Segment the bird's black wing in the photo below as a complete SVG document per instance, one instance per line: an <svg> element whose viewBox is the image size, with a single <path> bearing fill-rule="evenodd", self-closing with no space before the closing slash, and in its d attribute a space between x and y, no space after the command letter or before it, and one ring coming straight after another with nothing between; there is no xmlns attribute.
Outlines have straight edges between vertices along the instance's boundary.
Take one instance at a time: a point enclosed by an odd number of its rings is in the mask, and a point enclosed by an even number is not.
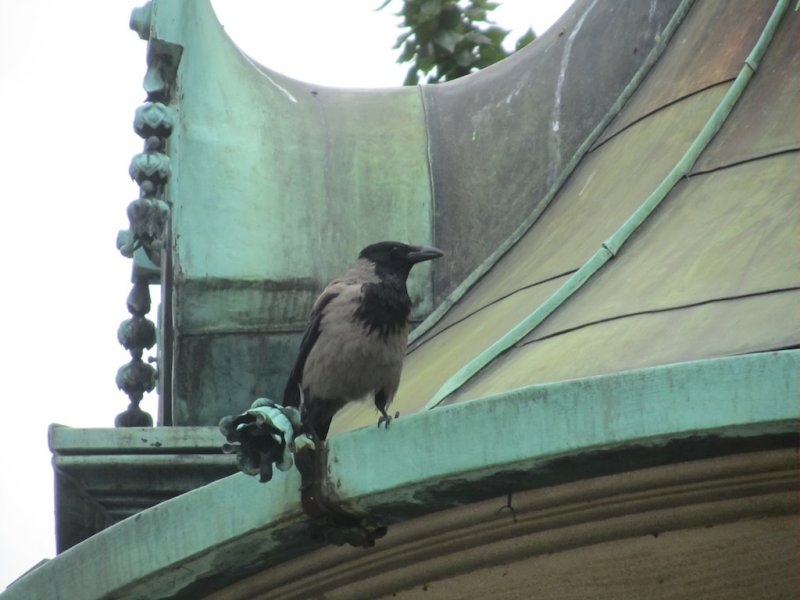
<svg viewBox="0 0 800 600"><path fill-rule="evenodd" d="M305 363L310 352L319 337L321 329L321 323L325 307L335 298L339 295L338 292L324 292L316 301L311 313L308 324L301 342L296 360L286 385L284 392L283 405L298 408L300 407L300 389Z"/></svg>

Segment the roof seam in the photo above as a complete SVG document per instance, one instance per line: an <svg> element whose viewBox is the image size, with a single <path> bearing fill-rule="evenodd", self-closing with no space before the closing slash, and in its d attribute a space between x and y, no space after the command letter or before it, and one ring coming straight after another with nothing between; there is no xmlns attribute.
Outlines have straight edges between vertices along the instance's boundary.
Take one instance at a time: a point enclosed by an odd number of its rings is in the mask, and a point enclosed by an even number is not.
<svg viewBox="0 0 800 600"><path fill-rule="evenodd" d="M575 273L578 269L576 268L520 287L491 301L484 305L479 307L433 334L429 337L421 340L416 345L410 344L406 354L409 354L449 329L465 321L486 309L518 293L566 276Z"/></svg>
<svg viewBox="0 0 800 600"><path fill-rule="evenodd" d="M708 85L669 101L637 118L607 138L602 140L589 150L589 153L593 153L621 134L627 131L636 125L649 118L666 109L707 91L720 86L728 84L735 81L735 77L731 77Z"/></svg>
<svg viewBox="0 0 800 600"><path fill-rule="evenodd" d="M425 405L426 409L434 408L502 354L513 347L539 325L577 291L612 258L669 194L676 184L688 174L697 160L724 124L754 74L750 65L757 65L771 41L790 0L778 0L765 26L747 58L748 65L742 67L737 77L687 150L655 189L608 240L601 245L592 257L555 292L528 316L451 376Z"/></svg>
<svg viewBox="0 0 800 600"><path fill-rule="evenodd" d="M433 174L431 140L429 124L429 111L422 85L417 84L417 88L422 109L426 150L426 161L430 198L429 227L432 245L437 246L437 241L435 237L434 215L436 214L436 197L435 180ZM435 279L433 275L433 268L430 271L430 279L433 299L436 297L435 283Z"/></svg>
<svg viewBox="0 0 800 600"><path fill-rule="evenodd" d="M529 230L552 201L594 143L599 137L633 94L662 54L677 28L693 4L695 0L681 0L680 4L664 29L659 40L653 47L644 61L607 112L565 165L543 199L513 233L509 236L441 302L431 314L410 333L409 340L412 344L444 317L449 311Z"/></svg>
<svg viewBox="0 0 800 600"><path fill-rule="evenodd" d="M778 288L730 296L718 297L668 307L649 309L608 317L584 323L526 341L522 341L514 347L522 347L596 325L637 316L656 314L698 307L714 303L727 302L756 297L772 295L800 290L800 286L791 286L793 287Z"/></svg>
<svg viewBox="0 0 800 600"><path fill-rule="evenodd" d="M701 170L693 171L688 174L687 177L691 177L710 174L719 171L724 170L752 162L754 162L788 154L796 153L800 150L800 146L794 146L794 147L778 150L764 154L750 157L729 163L716 166Z"/></svg>
<svg viewBox="0 0 800 600"><path fill-rule="evenodd" d="M418 337L415 343L410 344L406 354L410 354L449 329L460 324L491 306L520 292L574 273L579 269L575 268L517 288L477 308L434 333L429 337L423 338L424 333ZM751 162L775 157L800 151L800 145L760 155L751 157L730 163L703 170L693 171L689 173L687 177L699 176L730 168ZM683 97L683 99L715 86L733 81L729 79L722 82L706 87ZM606 247L610 253L614 249ZM648 114L653 114L658 111L654 111Z"/></svg>

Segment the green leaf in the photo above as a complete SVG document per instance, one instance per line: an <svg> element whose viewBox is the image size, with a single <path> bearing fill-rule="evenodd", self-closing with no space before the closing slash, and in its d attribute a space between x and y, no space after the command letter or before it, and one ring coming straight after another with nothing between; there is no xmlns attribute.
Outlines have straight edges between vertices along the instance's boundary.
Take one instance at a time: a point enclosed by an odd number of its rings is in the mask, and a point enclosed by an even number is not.
<svg viewBox="0 0 800 600"><path fill-rule="evenodd" d="M476 45L491 44L493 41L479 31L475 30L471 31L464 36L464 40L465 39L471 42Z"/></svg>
<svg viewBox="0 0 800 600"><path fill-rule="evenodd" d="M400 56L397 61L401 63L406 62L411 60L417 52L417 44L410 42L406 42L403 50Z"/></svg>
<svg viewBox="0 0 800 600"><path fill-rule="evenodd" d="M502 47L490 45L479 46L479 54L482 61L482 66L487 66L495 63L507 57L508 55Z"/></svg>
<svg viewBox="0 0 800 600"><path fill-rule="evenodd" d="M433 38L435 43L449 53L453 53L454 50L457 44L462 40L463 36L455 31L449 30L443 30L436 33Z"/></svg>
<svg viewBox="0 0 800 600"><path fill-rule="evenodd" d="M469 74L473 70L472 67L460 67L456 66L450 70L445 74L445 80L450 81Z"/></svg>
<svg viewBox="0 0 800 600"><path fill-rule="evenodd" d="M443 7L439 17L438 25L440 29L458 29L462 27L462 13L461 8L457 5L448 5Z"/></svg>
<svg viewBox="0 0 800 600"><path fill-rule="evenodd" d="M536 35L532 28L529 28L517 41L515 46L515 50L517 51L528 45L530 43L535 39L536 39Z"/></svg>
<svg viewBox="0 0 800 600"><path fill-rule="evenodd" d="M417 85L419 82L416 66L412 66L407 73L406 77L402 85L408 86Z"/></svg>
<svg viewBox="0 0 800 600"><path fill-rule="evenodd" d="M471 7L465 10L464 13L465 17L471 22L478 22L485 21L487 14L485 10L477 8Z"/></svg>
<svg viewBox="0 0 800 600"><path fill-rule="evenodd" d="M420 14L426 17L431 17L438 16L441 10L441 0L426 0L422 5L420 9Z"/></svg>
<svg viewBox="0 0 800 600"><path fill-rule="evenodd" d="M394 49L400 49L398 62L411 64L406 76L404 85L416 85L425 77L429 83L455 79L471 72L490 65L509 55L501 45L510 32L494 24L489 18L489 13L500 5L489 0L402 0L400 11L396 14L402 18L402 34L396 39ZM517 49L527 45L536 37L530 28L517 42ZM392 0L378 0L381 4L379 10L389 5Z"/></svg>
<svg viewBox="0 0 800 600"><path fill-rule="evenodd" d="M418 58L417 65L417 69L425 73L427 73L433 69L436 65L436 61L432 58L434 57L427 55L429 56L423 56Z"/></svg>
<svg viewBox="0 0 800 600"><path fill-rule="evenodd" d="M397 49L398 48L412 35L413 35L413 31L408 31L397 37L393 49Z"/></svg>
<svg viewBox="0 0 800 600"><path fill-rule="evenodd" d="M464 49L456 53L455 57L455 61L458 66L464 68L469 67L474 64L476 58L470 50Z"/></svg>
<svg viewBox="0 0 800 600"><path fill-rule="evenodd" d="M492 26L483 31L483 32L494 44L499 46L505 38L509 33L509 31L502 28L496 26Z"/></svg>

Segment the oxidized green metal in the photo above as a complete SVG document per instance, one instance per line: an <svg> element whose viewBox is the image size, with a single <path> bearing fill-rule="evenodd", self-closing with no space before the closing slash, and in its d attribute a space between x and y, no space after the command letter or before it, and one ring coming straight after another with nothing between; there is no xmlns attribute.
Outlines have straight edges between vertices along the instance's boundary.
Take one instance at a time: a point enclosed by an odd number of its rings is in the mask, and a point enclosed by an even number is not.
<svg viewBox="0 0 800 600"><path fill-rule="evenodd" d="M792 290L732 301L721 301L607 321L516 348L490 365L468 384L448 399L445 403L454 403L512 390L521 386L611 373L729 355L765 352L774 348L795 346L797 342L796 325L787 325L788 315L796 314L800 308L797 290Z"/></svg>
<svg viewBox="0 0 800 600"><path fill-rule="evenodd" d="M425 366L435 364L438 373L450 378L426 406L434 406L500 355L496 363L455 399L475 398L529 383L602 373L681 360L680 347L688 360L726 354L723 342L742 352L784 347L793 343L786 329L764 326L763 319L745 319L727 305L718 308L720 313L760 329L756 332L738 328L741 340L730 333L714 334L707 324L698 327L695 315L709 315L709 307L688 312L694 330L675 328L672 344L661 343L662 352L645 352L641 343L652 343L654 333L645 336L634 320L658 324L658 320L635 316L642 311L675 309L695 303L717 302L753 293L763 294L763 300L789 317L798 313L785 291L796 285L798 270L795 262L797 221L790 206L798 183L786 168L794 161L788 157L775 168L744 170L731 180L730 194L720 187L688 186L696 200L685 207L684 223L667 230L660 227L665 209L660 209L646 231L657 230L680 246L686 231L697 231L698 244L708 243L715 251L698 256L676 251L675 261L664 260L660 250L671 245L636 232L638 255L647 257L652 268L643 267L635 274L625 271L603 297L593 296L596 285L590 284L573 299L561 304L611 258L688 171L722 125L752 76L786 9L786 2L779 2L736 81L724 95L724 86L715 86L667 107L636 124L595 151L584 162L556 200L522 240L463 298L443 321L423 336L411 352L397 401L406 411L420 405L431 386L410 383L409 370L418 363L428 379L443 380ZM504 305L523 300L522 289L573 272L569 283L498 342L498 329L483 325L485 346L491 348L476 357L476 344L463 343L478 336L467 332L480 322L478 317L501 298ZM559 256L584 245L588 254L599 229L616 214L616 223L604 236L620 226L578 273L573 271L583 262L552 264ZM734 231L749 232L754 277L748 286L736 272L736 258L746 254L748 245L733 251ZM605 340L604 351L583 330L570 334L575 327L629 315L632 329L620 334L619 323L593 327L602 340L606 331L614 331L617 340ZM647 201L631 215L624 202L632 197L618 188L640 184ZM528 340L547 339L549 353L533 355L522 338L542 321L551 326L535 330ZM611 197L621 201L600 203L601 211L575 208L582 201ZM341 428L361 425L363 417L352 411L341 415ZM579 346L562 339L563 353L549 337L561 332L580 340ZM674 266L681 258L696 269L685 273L683 283L665 274L678 276L683 270ZM695 330L714 339L701 344L684 337ZM732 223L723 241L711 238L724 222ZM581 318L563 322L572 304L583 299L584 306L571 312ZM661 302L652 303L640 288L654 289ZM750 196L753 202L739 201L731 214L731 196ZM619 293L630 280L639 286L630 296ZM754 226L766 218L781 232ZM704 217L704 210L717 211L716 227L710 227L712 216ZM696 292L683 297L669 282ZM669 142L677 135L676 153L669 157ZM576 244L559 244L571 234L579 236ZM606 353L603 359L593 359L585 349ZM607 191L598 194L603 180L611 184ZM588 235L579 227L581 218L587 222ZM413 398L404 400L406 386L413 391ZM500 356L517 342L523 346ZM693 110L693 104L705 105L705 110ZM624 338L626 346L619 348L615 342ZM752 308L753 300L743 299L742 303ZM553 227L561 215L562 229ZM624 111L637 110L635 101ZM720 318L713 323L735 322ZM652 89L643 85L640 95ZM703 272L697 262L706 260ZM720 265L714 254L724 256ZM692 118L697 125L685 127ZM613 152L621 149L622 159Z"/></svg>
<svg viewBox="0 0 800 600"><path fill-rule="evenodd" d="M477 77L434 87L376 91L331 89L296 81L254 63L227 38L207 2L158 1L149 15L137 13L134 26L149 36L149 66L146 89L174 98L177 118L169 146L172 170L168 186L172 234L166 320L174 326L162 350L162 359L173 366L160 372L166 422L177 424L213 424L223 415L240 411L257 396L279 397L309 308L320 289L369 242L388 238L443 245L450 259L446 266L420 269L409 282L417 321L503 240L574 167L571 158L588 150L587 140L643 64L654 59L664 42L659 36L685 1L665 0L648 6L634 2L619 11L594 0L581 0L557 30L541 37L535 47ZM602 33L608 41L602 55L598 55L594 38ZM586 73L605 67L607 75L590 81ZM633 38L640 52L628 51Z"/></svg>
<svg viewBox="0 0 800 600"><path fill-rule="evenodd" d="M667 51L626 108L597 142L601 144L635 121L671 103L712 86L731 80L737 76L748 53L755 43L775 5L775 0L729 0L724 2L696 2L691 15L677 32Z"/></svg>
<svg viewBox="0 0 800 600"><path fill-rule="evenodd" d="M431 202L423 108L419 91L413 88L376 91L331 89L296 81L255 64L235 47L217 21L208 2L158 1L151 15L149 55L157 66L148 70L148 86L173 92L178 116L169 147L173 167L168 191L172 212L172 248L169 256L167 318L174 327L162 353L175 367L161 373L164 408L174 424L215 424L221 416L244 409L255 396L280 397L310 306L323 285L354 259L359 249L380 238L432 243ZM417 320L432 309L431 269L426 266L412 273L410 285Z"/></svg>
<svg viewBox="0 0 800 600"><path fill-rule="evenodd" d="M588 323L649 311L666 310L716 300L735 302L737 298L800 287L800 267L797 256L786 250L796 245L798 223L796 188L792 176L797 167L796 156L782 155L751 162L737 167L695 177L679 185L660 209L657 217L643 226L615 262L608 265L592 284L566 304L553 318L543 323L527 340L548 336Z"/></svg>
<svg viewBox="0 0 800 600"><path fill-rule="evenodd" d="M542 305L480 355L467 364L444 384L425 407L433 407L462 386L477 373L545 320L609 261L618 254L627 240L645 221L669 194L679 179L687 175L701 153L724 124L727 117L752 77L788 5L788 0L779 0L757 43L749 54L741 71L686 152L642 204L580 269Z"/></svg>
<svg viewBox="0 0 800 600"><path fill-rule="evenodd" d="M318 489L320 505L352 515L371 515L391 523L400 538L419 532L418 516L439 520L442 510L491 499L513 513L512 492L543 488L536 501L564 491L560 484L620 473L627 479L665 464L670 476L688 473L692 460L767 449L744 461L762 497L736 519L796 515L795 470L799 353L797 347L798 301L797 129L773 124L773 118L794 122L797 74L780 79L782 65L795 65L796 14L785 17L764 60L755 52L733 86L728 67L751 46L775 4L696 3L683 32L620 114L630 125L588 154L562 188L561 181L595 138L595 130L641 75L641 55L665 42L654 38L678 23L689 2L628 3L581 1L541 43L533 74L549 81L553 102L537 113L542 97L535 76L514 87L532 54L441 89L374 92L330 90L296 82L253 64L224 37L207 4L161 0L135 14L135 29L150 41L146 90L162 102L173 100L179 108L172 132L169 198L155 198L166 172L149 159L138 160L145 202L133 204L133 217L171 201L172 239L162 265L166 293L160 374L178 423L213 421L282 384L306 310L321 283L350 259L362 236L440 237L465 254L440 273L426 273L413 283L421 317L488 251L495 255L441 323L419 338L409 357L396 407L404 414L386 431L369 427L331 438ZM300 508L297 473L291 471L262 488L246 477L232 476L153 507L86 540L19 580L2 597L196 597L232 584L243 598L261 576L289 595L313 597L326 589L338 560L311 538L312 525ZM84 521L109 517L98 496L124 516L159 501L152 493L139 508L145 472L159 474L157 490L162 500L229 471L200 429L179 427L150 437L143 428L93 436L54 428L52 436L67 438L53 464L86 480L71 495L88 494L64 510L88 508ZM136 354L153 341L152 327L138 320L149 301L142 289L155 270L150 263L137 282L119 339ZM743 494L739 469L722 485L691 488L716 514L674 527L698 527L730 518L727 492ZM674 490L645 479L634 500L650 502L651 512L636 513L638 535L650 533L655 513L675 512ZM577 495L592 533L564 544L598 544L595 525L628 514L628 506L598 510L587 486ZM438 410L413 414L460 370L512 331L512 335L459 379ZM142 109L139 130L150 152L163 148L162 109ZM563 520L543 525L538 504L521 524L527 537L564 536ZM342 410L339 430L374 423L373 408ZM515 519L504 528L478 518L491 542L521 534ZM155 219L122 236L123 247L133 249L134 237L159 238ZM151 456L97 455L121 447L142 455L164 442L175 451ZM629 77L592 72L597 65L622 63ZM468 247L493 212L504 212L484 238ZM592 74L602 79L595 108L586 97ZM389 535L383 561L407 549ZM463 531L441 541L438 521L429 539L453 547ZM479 174L471 186L461 186L458 168ZM778 20L772 16L756 47L763 47ZM618 59L642 38L637 58ZM750 85L727 120L727 113L749 78ZM114 496L125 483L133 498ZM647 34L624 35L634 23ZM132 394L147 377L131 378ZM357 573L373 578L375 563ZM292 588L298 570L306 587ZM208 87L209 71L221 76ZM382 223L385 207L393 224Z"/></svg>
<svg viewBox="0 0 800 600"><path fill-rule="evenodd" d="M613 3L578 0L571 11L533 44L476 76L422 88L430 143L432 185L438 214L434 224L437 245L450 257L435 269L436 296L439 301L487 257L517 228L521 220L546 201L548 191L572 170L571 158L606 114L664 34L674 13L681 10L681 2L674 0L651 3L635 2Z"/></svg>
<svg viewBox="0 0 800 600"><path fill-rule="evenodd" d="M444 319L421 338L428 341L407 356L404 376L395 401L402 415L417 410L434 395L445 380L499 339L540 305L566 280L566 276L550 281L553 276L576 270L608 236L612 234L640 204L687 149L725 92L717 88L672 106L640 123L586 157L562 190L557 199L523 238L475 286ZM344 428L367 425L369 414L364 408L344 411L334 422ZM683 128L674 128L676 119L685 124ZM569 245L559 242L569 238ZM638 177L626 176L635 171ZM451 328L437 336L445 327Z"/></svg>
<svg viewBox="0 0 800 600"><path fill-rule="evenodd" d="M644 60L604 115L599 119L583 141L552 179L547 192L509 235L499 243L483 261L474 269L439 303L434 311L412 331L409 340L412 345L442 319L480 279L490 272L497 263L523 236L549 206L554 197L570 176L580 161L617 114L627 102L657 61L677 28L690 8L693 0L682 0L673 13L663 30L656 35L656 43L652 45ZM656 15L657 7L653 3L648 17L650 21ZM558 35L563 35L564 30L560 29ZM565 47L564 54L568 55Z"/></svg>
<svg viewBox="0 0 800 600"><path fill-rule="evenodd" d="M776 32L775 37L760 63L752 84L747 88L728 119L724 128L713 141L695 166L694 171L705 171L731 165L743 161L800 148L798 113L798 91L800 87L800 58L798 33L800 29L800 12L790 9Z"/></svg>
<svg viewBox="0 0 800 600"><path fill-rule="evenodd" d="M645 199L687 149L724 93L724 89L716 88L663 110L585 158L559 193L558 198L539 219L525 236L473 288L423 339L469 314L497 300L526 287L562 274L577 270ZM675 127L675 121L682 122L682 127Z"/></svg>
<svg viewBox="0 0 800 600"><path fill-rule="evenodd" d="M496 499L499 509L511 484L519 492L636 468L645 468L703 456L721 456L742 449L783 448L796 437L799 354L796 350L665 366L633 372L518 389L513 392L398 419L388 430L366 428L329 440L327 500L349 511L385 515L396 522L489 498ZM315 555L320 545L309 536L310 523L301 510L298 490L300 476L293 469L265 486L244 475L228 477L161 504L96 535L36 569L2 593L3 600L127 597L138 598L197 597L281 564L297 555L308 555L311 565L324 565L331 548ZM770 505L781 514L794 514L796 481L782 472L781 485L765 480L790 501ZM650 486L638 495L653 496ZM675 508L668 500L660 509Z"/></svg>
<svg viewBox="0 0 800 600"><path fill-rule="evenodd" d="M118 370L116 383L129 396L130 404L127 410L115 418L116 427L136 427L153 425L152 417L138 408L143 395L155 389L158 377L156 369L142 359L144 350L151 348L156 342L155 324L144 316L150 311L149 285L160 280L162 263L170 264L163 252L170 220L170 207L164 199L166 185L171 175L170 157L165 153L167 139L172 133L175 123L173 111L165 104L171 100L169 84L180 55L179 50L153 40L148 58L148 71L143 84L148 98L136 111L133 125L135 133L144 139L144 151L133 157L129 169L129 175L140 187L140 197L128 204L129 229L118 232L117 247L124 257L133 258L133 288L128 299L128 309L133 317L123 322L118 331L119 342L131 353L131 361ZM130 24L142 39L149 40L152 26L153 4L149 3L133 11ZM161 423L171 424L171 413L160 408ZM168 361L162 361L162 373L168 369ZM170 339L171 332L166 332L163 339Z"/></svg>

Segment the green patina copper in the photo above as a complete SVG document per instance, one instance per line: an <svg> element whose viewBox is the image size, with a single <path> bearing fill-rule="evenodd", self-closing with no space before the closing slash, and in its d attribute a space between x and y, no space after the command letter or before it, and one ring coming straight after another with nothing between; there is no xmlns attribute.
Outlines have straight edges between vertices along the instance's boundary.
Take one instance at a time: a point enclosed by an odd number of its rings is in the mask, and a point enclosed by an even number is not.
<svg viewBox="0 0 800 600"><path fill-rule="evenodd" d="M797 347L797 130L772 121L795 117L796 103L796 66L797 15L768 21L777 38L762 58L767 15L786 1L755 0L750 12L733 3L578 1L557 27L513 59L460 82L430 88L380 91L332 90L292 80L253 63L226 38L207 3L160 0L135 13L132 25L149 44L146 89L174 110L168 189L171 243L160 265L142 263L141 278L162 274L165 306L160 333L162 391L174 424L215 423L221 415L242 411L257 395L279 396L307 309L319 288L372 236L431 241L456 249L446 270L421 272L412 283L419 319L489 255L489 259L461 289L440 321L420 334L409 356L396 405L403 415L387 430L375 429L372 407L347 407L333 425L340 430L372 425L330 438L321 494L344 513L369 514L392 527L386 543L420 532L415 519L490 499L513 512L510 490L557 496L561 484L646 473L660 465L678 475L704 459L755 451L746 460L766 499L751 512L691 521L697 529L723 519L797 514L789 450L796 442L799 351L775 349ZM51 432L58 486L70 485L62 514L81 512L85 521L130 517L82 541L106 521L68 539L76 545L27 575L2 594L2 598L200 597L259 573L292 587L296 571L281 568L287 559L300 556L315 577L325 578L311 521L302 509L295 470L279 474L266 486L238 474L195 489L233 468L205 428L179 427L96 432L55 428ZM419 410L450 378L521 323L512 342L431 412ZM674 498L646 482L636 497L649 496L662 514L675 512ZM715 139L709 127L751 75L752 80ZM759 35L758 52L746 61L759 72L732 80ZM478 523L496 539L509 533L488 518ZM437 522L425 542L458 544L457 535L441 541ZM782 468L771 471L760 458L780 452ZM644 82L642 64L666 45ZM639 515L644 536L655 521L649 513ZM629 101L598 138L623 97ZM570 299L547 306L567 288ZM594 509L593 495L575 500ZM591 536L571 545L598 544ZM561 538L563 523L548 525Z"/></svg>
<svg viewBox="0 0 800 600"><path fill-rule="evenodd" d="M397 239L432 244L431 194L423 107L418 88L401 88L377 91L332 89L298 81L260 66L239 51L219 24L208 2L158 1L151 10L148 82L170 91L176 122L169 143L172 171L167 192L171 208L171 253L167 264L168 320L175 328L162 351L179 367L161 375L165 409L175 424L214 424L224 415L244 409L256 394L279 398L311 304L323 285L353 261L361 248L380 239ZM414 271L409 282L417 319L431 311L433 300L430 267ZM144 16L137 13L137 28Z"/></svg>
<svg viewBox="0 0 800 600"><path fill-rule="evenodd" d="M789 446L797 432L799 351L780 352L673 365L599 377L523 388L469 403L462 403L396 420L388 430L367 428L331 439L327 463L329 500L348 510L382 516L395 522L488 498L505 499L509 484L519 491L612 473L704 456L719 456L747 449ZM278 567L288 558L320 548L309 536L309 523L300 506L298 473L293 470L276 476L267 486L238 473L153 507L100 533L37 568L2 594L3 600L98 598L117 597L136 598L197 597L256 572ZM583 458L572 463L563 458L578 455ZM793 498L794 481L785 481Z"/></svg>
<svg viewBox="0 0 800 600"><path fill-rule="evenodd" d="M452 375L527 317L560 287L626 219L658 184L664 175L685 152L726 90L720 86L669 107L624 132L585 157L557 198L523 238L488 272L474 286L437 325L419 339L422 343L407 356L404 374L395 402L402 415L419 410ZM367 425L371 415L366 409L346 408L338 418L343 428ZM546 372L560 364L555 358L541 361L535 367ZM578 368L574 361L568 361L572 369ZM625 176L636 171L637 177Z"/></svg>
<svg viewBox="0 0 800 600"><path fill-rule="evenodd" d="M550 297L532 313L478 356L464 366L441 386L425 408L433 408L458 389L510 347L520 341L545 320L609 261L618 254L626 242L670 193L678 182L688 174L701 154L724 124L728 116L750 81L778 26L788 5L788 0L779 0L759 39L747 58L739 74L685 153L656 188L611 237Z"/></svg>
<svg viewBox="0 0 800 600"><path fill-rule="evenodd" d="M146 90L172 107L175 121L168 147L171 169L166 195L171 207L170 252L164 263L166 329L160 353L166 368L160 370L164 423L190 425L215 424L221 416L241 411L257 396L279 397L312 302L325 283L352 261L360 248L381 238L444 245L448 262L415 270L410 281L414 320L420 320L528 217L541 213L573 167L656 58L690 1L664 0L651 7L631 4L620 11L606 3L582 2L565 17L571 35L544 34L533 48L477 76L440 86L378 90L341 90L297 81L259 65L236 48L217 21L208 2L157 1L150 10L136 11L133 26L149 40ZM607 32L606 50L601 57L593 50L592 31L599 26ZM639 53L631 53L623 34L638 23L635 39ZM603 64L606 75L594 82L586 75ZM582 101L590 91L593 103Z"/></svg>
<svg viewBox="0 0 800 600"><path fill-rule="evenodd" d="M617 99L558 173L556 181L550 186L545 196L523 220L510 236L503 240L491 254L458 285L436 308L429 316L412 331L408 341L413 344L435 326L441 327L444 320L458 318L453 315L463 308L463 304L458 301L485 276L490 273L495 264L516 244L538 219L574 171L585 155L626 103L663 52L676 29L686 15L694 0L683 0L673 14L667 25L657 38L657 42L650 51L646 59L625 87Z"/></svg>

